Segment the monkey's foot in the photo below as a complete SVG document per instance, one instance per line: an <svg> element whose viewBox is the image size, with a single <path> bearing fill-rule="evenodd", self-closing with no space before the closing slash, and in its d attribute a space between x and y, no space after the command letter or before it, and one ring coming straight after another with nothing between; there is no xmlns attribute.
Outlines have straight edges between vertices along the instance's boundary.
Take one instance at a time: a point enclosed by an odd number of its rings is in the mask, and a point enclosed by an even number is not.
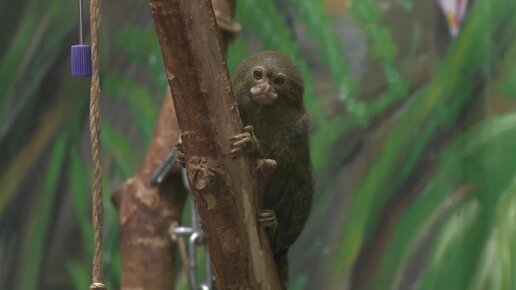
<svg viewBox="0 0 516 290"><path fill-rule="evenodd" d="M259 158L256 162L255 172L257 176L257 199L262 200L266 189L270 181L277 166L277 161L270 159L263 159Z"/></svg>
<svg viewBox="0 0 516 290"><path fill-rule="evenodd" d="M235 158L240 157L246 154L254 154L258 153L260 148L258 140L254 134L253 127L249 125L243 128L241 133L236 135L230 139L233 143L231 145L230 157Z"/></svg>
<svg viewBox="0 0 516 290"><path fill-rule="evenodd" d="M185 161L184 150L183 145L181 141L180 141L174 145L174 157L176 161L180 166L184 168L185 166Z"/></svg>
<svg viewBox="0 0 516 290"><path fill-rule="evenodd" d="M264 210L258 215L258 223L267 228L276 227L277 227L277 219L274 211L272 210L266 210L268 209Z"/></svg>
<svg viewBox="0 0 516 290"><path fill-rule="evenodd" d="M264 226L267 232L271 246L274 244L278 224L276 216L274 211L265 209L266 210L261 211L258 216L258 220L257 220L260 225Z"/></svg>

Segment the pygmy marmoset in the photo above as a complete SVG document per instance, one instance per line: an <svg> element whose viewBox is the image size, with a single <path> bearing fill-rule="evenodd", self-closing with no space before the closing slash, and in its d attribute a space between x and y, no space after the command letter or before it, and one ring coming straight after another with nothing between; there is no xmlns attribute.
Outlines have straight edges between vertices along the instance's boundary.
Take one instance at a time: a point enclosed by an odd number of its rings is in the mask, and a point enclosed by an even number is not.
<svg viewBox="0 0 516 290"><path fill-rule="evenodd" d="M263 194L263 208L258 217L258 223L267 228L272 251L282 288L286 289L288 278L288 250L300 234L309 216L313 191L312 169L309 153L309 119L303 104L303 95L304 85L299 68L287 57L275 51L265 51L256 54L242 61L237 67L233 77L233 87L237 99L240 116L245 127L242 132L232 138L231 155L235 158L246 154L256 159L271 159L276 160L277 166ZM182 144L178 143L176 147L176 158L183 167L185 162Z"/></svg>
<svg viewBox="0 0 516 290"><path fill-rule="evenodd" d="M248 153L251 157L272 159L277 162L277 166L264 194L263 206L264 210L259 214L258 222L268 228L270 242L282 287L285 288L288 281L288 263L287 256L289 248L299 236L309 215L313 191L313 183L312 170L309 152L309 119L303 104L303 96L304 84L299 68L287 57L275 51L264 51L251 56L240 63L233 76L233 85L241 118L245 127L241 133L232 138L232 151L233 157Z"/></svg>

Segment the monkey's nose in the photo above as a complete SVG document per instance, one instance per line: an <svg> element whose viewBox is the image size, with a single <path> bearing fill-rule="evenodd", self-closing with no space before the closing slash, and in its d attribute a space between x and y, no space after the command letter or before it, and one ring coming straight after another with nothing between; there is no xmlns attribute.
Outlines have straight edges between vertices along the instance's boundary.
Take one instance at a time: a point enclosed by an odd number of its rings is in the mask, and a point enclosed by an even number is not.
<svg viewBox="0 0 516 290"><path fill-rule="evenodd" d="M272 93L274 92L274 88L272 87L268 81L264 81L262 82L261 82L251 88L251 93L255 94L264 93Z"/></svg>
<svg viewBox="0 0 516 290"><path fill-rule="evenodd" d="M270 81L267 81L264 86L264 90L265 92L269 92L274 90L270 83L268 82Z"/></svg>

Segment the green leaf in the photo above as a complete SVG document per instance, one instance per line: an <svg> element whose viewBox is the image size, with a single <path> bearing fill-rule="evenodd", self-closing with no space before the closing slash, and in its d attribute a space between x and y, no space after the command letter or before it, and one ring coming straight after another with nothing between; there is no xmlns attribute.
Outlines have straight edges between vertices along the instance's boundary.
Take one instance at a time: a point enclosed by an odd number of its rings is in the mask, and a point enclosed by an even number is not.
<svg viewBox="0 0 516 290"><path fill-rule="evenodd" d="M70 150L70 165L68 175L74 212L80 226L83 245L86 245L88 257L93 257L93 229L87 205L90 204L91 181L91 174L92 170L91 166L87 166L82 162L78 148L76 146L72 146Z"/></svg>
<svg viewBox="0 0 516 290"><path fill-rule="evenodd" d="M449 217L444 227L438 236L437 241L432 251L430 260L421 280L420 289L425 290L456 289L466 289L470 275L477 262L478 252L485 239L485 227L478 227L479 224L485 223L484 216L478 201L472 200L459 209Z"/></svg>
<svg viewBox="0 0 516 290"><path fill-rule="evenodd" d="M507 52L506 62L505 60L503 64L501 64L501 77L498 77L494 84L494 90L496 93L500 92L503 98L511 97L515 97L516 95L516 45L513 45ZM506 37L498 39L499 42L503 42L512 41L513 37L510 35ZM515 30L514 23L512 29Z"/></svg>
<svg viewBox="0 0 516 290"><path fill-rule="evenodd" d="M350 74L347 62L338 38L333 30L333 24L330 19L329 15L325 11L325 6L323 1L309 0L299 1L289 0L291 7L296 10L302 21L307 25L309 34L319 43L319 51L321 56L329 66L334 83L338 86L338 98L344 101L354 103L358 102L355 95L356 84ZM352 114L361 114L361 110L352 110L361 106L351 106L347 105L348 111Z"/></svg>
<svg viewBox="0 0 516 290"><path fill-rule="evenodd" d="M249 51L247 46L245 42L240 38L238 38L229 44L227 56L228 54L227 60L228 70L232 73L236 69L237 65L249 55Z"/></svg>
<svg viewBox="0 0 516 290"><path fill-rule="evenodd" d="M102 121L101 128L101 139L103 148L105 148L107 153L113 156L115 163L116 174L122 178L127 178L132 175L137 168L136 167L137 162L136 159L136 154L131 141L125 136L111 127L108 123Z"/></svg>
<svg viewBox="0 0 516 290"><path fill-rule="evenodd" d="M471 277L469 289L473 290L494 289L492 290L516 289L516 268L514 265L514 258L516 255L516 228L514 222L516 219L516 174L515 177L509 185L503 192L499 200L496 211L493 218L492 224L489 226L490 232L481 255L481 259L477 265L476 271Z"/></svg>
<svg viewBox="0 0 516 290"><path fill-rule="evenodd" d="M159 113L159 110L155 100L152 95L152 94L146 87L127 77L120 75L109 74L105 77L104 84L104 90L110 95L117 98L121 98L138 128L144 141L144 145L146 145L150 142Z"/></svg>
<svg viewBox="0 0 516 290"><path fill-rule="evenodd" d="M395 3L401 7L407 12L409 12L413 11L413 7L414 5L413 1L415 0L395 0Z"/></svg>
<svg viewBox="0 0 516 290"><path fill-rule="evenodd" d="M73 262L69 262L68 264L67 262L67 269L73 285L76 290L84 289L91 284L91 280L89 272L90 271L89 267L87 270L85 266L78 263Z"/></svg>
<svg viewBox="0 0 516 290"><path fill-rule="evenodd" d="M163 91L168 83L164 70L164 66L158 39L155 31L153 27L147 27L127 26L118 30L115 35L114 40L115 47L128 55L129 59L139 65L147 69L155 83Z"/></svg>
<svg viewBox="0 0 516 290"><path fill-rule="evenodd" d="M301 290L306 289L307 281L308 278L306 274L302 274L294 277L289 281L288 289L295 290Z"/></svg>
<svg viewBox="0 0 516 290"><path fill-rule="evenodd" d="M20 108L34 96L35 89L40 85L45 74L50 68L52 64L62 50L56 48L61 46L70 31L73 27L75 18L70 13L62 13L63 10L73 10L74 3L61 0L51 0L50 2L32 1L26 5L26 10L14 36L14 39L10 40L10 45L5 53L0 59L0 91L4 92L0 96L0 120L2 120L2 127L0 127L0 137L4 134L8 126L12 125L12 120Z"/></svg>
<svg viewBox="0 0 516 290"><path fill-rule="evenodd" d="M386 109L397 101L407 96L410 85L409 82L402 77L397 67L396 58L398 48L392 38L390 30L381 23L383 16L382 10L377 2L370 0L359 1L353 0L351 3L351 10L353 14L362 24L365 34L370 40L372 57L378 61L383 69L386 76L389 87L386 93L375 100L368 103L365 108L362 117L365 123L369 122Z"/></svg>
<svg viewBox="0 0 516 290"><path fill-rule="evenodd" d="M52 149L50 156L49 168L46 171L46 178L37 205L34 210L28 230L29 235L26 239L27 243L24 247L26 250L21 261L20 274L21 279L19 289L28 290L34 290L38 289L39 276L41 272L42 263L45 251L47 236L51 231L50 226L50 222L53 212L54 202L60 178L65 156L68 137L66 133L62 133L57 139Z"/></svg>

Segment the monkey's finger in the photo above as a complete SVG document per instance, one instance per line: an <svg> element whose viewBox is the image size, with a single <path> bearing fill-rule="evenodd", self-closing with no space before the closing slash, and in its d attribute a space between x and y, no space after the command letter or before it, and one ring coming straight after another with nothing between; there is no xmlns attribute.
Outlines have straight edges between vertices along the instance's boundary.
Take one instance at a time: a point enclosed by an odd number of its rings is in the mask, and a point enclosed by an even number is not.
<svg viewBox="0 0 516 290"><path fill-rule="evenodd" d="M258 216L258 222L265 226L269 226L277 224L277 219L274 211L272 210L267 209L262 211L261 211Z"/></svg>
<svg viewBox="0 0 516 290"><path fill-rule="evenodd" d="M252 135L253 133L253 126L249 125L245 126L242 130L242 132L244 132L248 133Z"/></svg>
<svg viewBox="0 0 516 290"><path fill-rule="evenodd" d="M237 148L236 148L230 151L229 155L230 155L233 159L241 156L243 152L242 150L243 149L239 147Z"/></svg>
<svg viewBox="0 0 516 290"><path fill-rule="evenodd" d="M276 222L276 218L274 217L270 217L266 218L260 218L257 220L261 223L272 223Z"/></svg>
<svg viewBox="0 0 516 290"><path fill-rule="evenodd" d="M259 213L260 217L262 215L275 215L275 214L274 210L269 209L265 209L263 210Z"/></svg>
<svg viewBox="0 0 516 290"><path fill-rule="evenodd" d="M238 134L231 138L230 140L234 141L245 138L249 138L252 136L248 133L240 133L242 134Z"/></svg>
<svg viewBox="0 0 516 290"><path fill-rule="evenodd" d="M253 140L252 141L251 137L248 137L235 142L230 146L235 147L247 147L242 145L248 145L252 144Z"/></svg>
<svg viewBox="0 0 516 290"><path fill-rule="evenodd" d="M277 226L277 222L274 218L274 220L264 220L260 219L259 218L258 223L261 225L267 228L269 228L276 227Z"/></svg>
<svg viewBox="0 0 516 290"><path fill-rule="evenodd" d="M274 213L261 213L260 215L259 213L259 218L262 219L276 219L276 217Z"/></svg>

